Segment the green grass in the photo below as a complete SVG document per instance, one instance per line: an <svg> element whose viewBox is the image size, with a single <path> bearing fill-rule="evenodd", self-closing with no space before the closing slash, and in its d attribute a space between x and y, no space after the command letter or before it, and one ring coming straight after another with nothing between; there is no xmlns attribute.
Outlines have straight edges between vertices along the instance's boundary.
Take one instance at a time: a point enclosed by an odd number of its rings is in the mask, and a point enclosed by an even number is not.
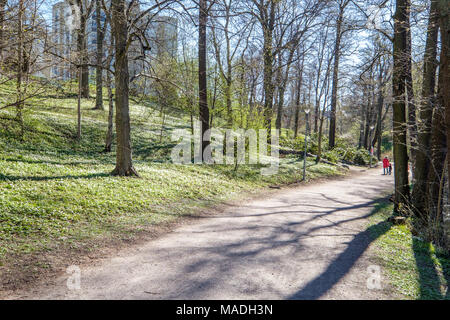
<svg viewBox="0 0 450 320"><path fill-rule="evenodd" d="M386 220L392 213L393 207L391 203L383 202L378 204L375 210L375 214L371 218L371 233L373 237L377 263L382 267L389 281L399 294L407 299L419 299L423 300L440 299L450 300L450 292L448 288L450 284L450 256L443 251L437 249L431 243L425 242L419 238L412 235L409 224L401 225L393 225Z"/></svg>
<svg viewBox="0 0 450 320"><path fill-rule="evenodd" d="M114 167L116 153L102 154L104 137L107 126L107 111L93 111L94 99L83 101L82 140L78 142L73 139L76 126L76 102L75 98L36 97L29 101L25 111L25 135L21 141L18 137L20 131L15 121L7 120L14 117L14 109L0 111L0 265L5 264L9 257L44 252L66 246L75 246L97 239L126 236L142 230L148 226L173 221L181 216L195 212L199 208L254 192L270 185L278 185L300 181L302 172L302 160L291 157L282 159L279 174L271 176L261 176L259 166L240 166L236 173L232 166L218 165L176 165L170 163L169 158L173 144L170 140L170 132L176 128L189 128L189 123L176 117L168 117L161 142L159 137L161 118L148 106L131 104L133 154L136 168L142 178L122 178L109 176ZM334 166L314 163L310 158L308 164L308 179L343 174ZM1 97L8 94L0 87Z"/></svg>

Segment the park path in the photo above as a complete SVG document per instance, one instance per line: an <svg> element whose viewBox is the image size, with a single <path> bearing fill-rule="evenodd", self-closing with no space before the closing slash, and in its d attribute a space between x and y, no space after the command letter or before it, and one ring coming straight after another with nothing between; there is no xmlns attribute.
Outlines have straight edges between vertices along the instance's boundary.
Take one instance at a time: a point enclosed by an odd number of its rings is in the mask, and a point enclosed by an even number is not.
<svg viewBox="0 0 450 320"><path fill-rule="evenodd" d="M229 207L222 213L200 219L178 227L172 232L152 241L122 251L116 256L105 259L95 265L81 268L81 290L67 290L67 275L10 298L39 299L383 299L392 298L389 286L383 277L380 290L367 289L367 280L370 276L368 268L373 262L367 227L368 219L377 200L393 189L393 176L383 176L380 169L363 169L352 168L353 173L346 177L277 191L262 199L253 200Z"/></svg>

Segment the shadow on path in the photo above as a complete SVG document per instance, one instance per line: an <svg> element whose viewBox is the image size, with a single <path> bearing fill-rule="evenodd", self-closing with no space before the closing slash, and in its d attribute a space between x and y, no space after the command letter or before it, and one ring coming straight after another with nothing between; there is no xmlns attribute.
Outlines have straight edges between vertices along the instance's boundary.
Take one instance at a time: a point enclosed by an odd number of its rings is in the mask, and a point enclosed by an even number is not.
<svg viewBox="0 0 450 320"><path fill-rule="evenodd" d="M366 230L356 235L353 240L349 243L347 248L333 261L323 273L310 282L302 289L289 297L287 299L318 299L326 293L347 274L355 263L362 255L366 250L370 244L383 234L387 232L390 228L390 224L384 221L370 227ZM372 236L376 233L376 237Z"/></svg>
<svg viewBox="0 0 450 320"><path fill-rule="evenodd" d="M238 242L232 242L219 248L213 246L204 249L209 257L213 254L218 261L212 262L210 258L200 258L184 267L183 274L208 273L200 271L204 268L209 270L217 268L213 275L200 279L186 279L189 284L183 287L181 291L164 298L173 299L195 295L199 290L204 291L212 290L220 281L218 277L222 277L237 266L232 262L239 258L239 265L245 261L251 261L258 260L259 264L271 264L276 265L280 263L279 258L276 254L270 254L263 259L259 258L261 253L266 252L274 253L289 246L295 247L295 252L308 255L308 250L303 243L303 239L311 237L339 237L353 235L346 232L328 233L331 229L346 230L342 225L353 221L366 219L377 212L377 208L373 209L369 214L349 216L337 221L326 219L343 210L350 211L356 209L373 207L379 200L370 200L364 203L331 209L299 222L288 221L280 225L246 225L244 229L253 230L256 236L259 229L264 228L273 229L266 237L253 237L242 239ZM357 233L351 241L347 242L348 246L335 260L330 263L325 271L319 276L311 281L304 288L284 299L317 299L326 293L347 274L355 263L362 255L371 243L390 229L391 224L384 221L370 227L364 231ZM299 225L325 218L329 223L325 224L313 225L306 229L298 229ZM233 232L243 228L227 227L218 229L202 230L201 233L220 232ZM273 212L270 214L284 214L285 210L280 212ZM325 233L318 234L322 229ZM271 288L272 293L276 290ZM279 291L280 296L284 295Z"/></svg>

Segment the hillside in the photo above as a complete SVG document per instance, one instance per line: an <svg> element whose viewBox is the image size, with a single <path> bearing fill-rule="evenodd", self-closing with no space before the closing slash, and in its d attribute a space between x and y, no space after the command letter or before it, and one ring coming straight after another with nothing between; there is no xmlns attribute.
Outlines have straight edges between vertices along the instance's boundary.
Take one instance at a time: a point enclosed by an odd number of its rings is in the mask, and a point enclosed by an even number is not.
<svg viewBox="0 0 450 320"><path fill-rule="evenodd" d="M25 130L23 141L19 137L19 128L14 119L14 108L0 110L0 263L3 284L18 267L22 270L21 277L28 277L39 273L42 268L53 268L48 260L40 258L43 253L51 255L62 250L74 251L99 247L109 239L130 239L151 225L163 225L185 215L195 214L199 208L250 194L269 186L299 182L302 177L302 159L295 156L282 157L279 174L271 176L260 175L260 166L241 165L236 172L234 166L216 165L177 165L170 163L170 151L174 144L170 139L170 133L175 128L189 128L189 119L166 117L166 124L161 138L161 119L156 111L147 106L131 104L133 155L140 178L121 178L111 176L115 161L115 153L103 153L104 139L107 128L107 111L93 111L94 99L83 101L82 109L82 139L78 143L74 138L76 123L76 99L71 95L47 94L29 100L25 110ZM307 180L330 175L342 174L337 167L321 163L317 165L312 159L308 159ZM3 98L9 94L3 89Z"/></svg>

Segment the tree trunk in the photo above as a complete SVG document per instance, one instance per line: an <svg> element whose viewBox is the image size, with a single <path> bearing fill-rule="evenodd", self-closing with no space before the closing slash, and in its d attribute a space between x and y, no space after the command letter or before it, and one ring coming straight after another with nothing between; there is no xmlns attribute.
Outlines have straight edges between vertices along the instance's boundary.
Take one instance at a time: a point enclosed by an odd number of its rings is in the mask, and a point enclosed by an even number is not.
<svg viewBox="0 0 450 320"><path fill-rule="evenodd" d="M406 207L409 201L408 161L407 142L407 132L405 94L405 85L407 65L407 59L406 55L407 49L407 35L406 31L407 19L407 0L397 0L396 7L394 29L393 58L394 56L393 77L393 139L395 194L394 197L394 211L398 213Z"/></svg>
<svg viewBox="0 0 450 320"><path fill-rule="evenodd" d="M321 161L322 149L323 128L324 117L325 113L326 105L326 102L323 107L322 114L320 117L319 123L318 140L318 150L316 160L317 164L318 163Z"/></svg>
<svg viewBox="0 0 450 320"><path fill-rule="evenodd" d="M113 136L113 127L114 105L114 99L112 89L112 80L111 73L107 69L106 80L107 84L108 100L109 105L108 120L108 128L106 137L105 142L105 152L111 152L112 148ZM114 45L114 37L111 37L110 41L110 45L109 54L107 61L107 68L109 69L111 66L113 58L113 52L112 52Z"/></svg>
<svg viewBox="0 0 450 320"><path fill-rule="evenodd" d="M21 139L23 139L24 131L23 113L24 103L24 97L22 87L23 74L24 64L24 36L23 32L24 12L24 0L19 0L18 17L18 33L17 56L17 84L16 103L17 113L16 118L20 126L21 132Z"/></svg>
<svg viewBox="0 0 450 320"><path fill-rule="evenodd" d="M201 151L201 155L198 155L199 159L203 159L204 152L210 144L210 137L204 134L209 130L209 110L207 98L207 47L206 32L208 16L207 9L207 0L199 0L199 48L198 52L199 68L199 113L202 126L201 132L202 134L200 144L202 146Z"/></svg>
<svg viewBox="0 0 450 320"><path fill-rule="evenodd" d="M233 120L232 101L231 97L232 93L232 81L231 77L232 77L231 71L231 67L228 67L227 75L225 92L226 98L227 118L228 127L231 128L233 127Z"/></svg>
<svg viewBox="0 0 450 320"><path fill-rule="evenodd" d="M439 10L440 14L441 42L442 42L440 65L440 72L442 76L440 92L440 100L442 101L445 112L445 123L446 127L447 141L450 141L450 6L447 0L440 0L440 6ZM447 165L450 169L450 157L447 157L448 161Z"/></svg>
<svg viewBox="0 0 450 320"><path fill-rule="evenodd" d="M340 8L339 15L337 20L336 31L336 36L334 52L333 82L332 86L331 107L330 113L329 136L329 148L332 149L335 147L336 121L337 98L337 94L339 77L339 67L341 43L343 17L345 6Z"/></svg>
<svg viewBox="0 0 450 320"><path fill-rule="evenodd" d="M377 158L379 161L381 160L382 136L383 129L382 124L382 113L384 102L384 97L382 91L380 87L380 91L378 95L377 110L377 121L375 137L374 138L372 144L373 145L377 144Z"/></svg>
<svg viewBox="0 0 450 320"><path fill-rule="evenodd" d="M5 46L4 41L4 25L6 13L5 10L6 10L6 6L7 0L0 0L0 63L4 62L3 61L3 57L4 47Z"/></svg>
<svg viewBox="0 0 450 320"><path fill-rule="evenodd" d="M407 0L406 3L407 6L406 11L406 28L407 46L406 57L407 61L406 78L407 105L408 107L408 125L410 148L411 158L411 162L415 163L415 155L417 147L417 131L416 114L416 110L414 94L413 88L412 69L411 46L411 31L410 20L411 0ZM415 166L413 163L411 166L411 171L415 171Z"/></svg>
<svg viewBox="0 0 450 320"><path fill-rule="evenodd" d="M318 131L318 122L319 118L320 108L319 104L317 102L317 98L316 101L314 109L314 130L313 128L314 133L317 133Z"/></svg>
<svg viewBox="0 0 450 320"><path fill-rule="evenodd" d="M112 0L112 10L113 32L115 39L115 86L116 92L115 96L116 112L116 132L117 140L116 163L116 167L112 173L114 175L127 176L138 175L133 166L132 159L132 152L130 132L129 97L129 80L128 57L127 47L128 33L128 27L125 10L126 0Z"/></svg>
<svg viewBox="0 0 450 320"><path fill-rule="evenodd" d="M284 99L285 89L286 91L285 85L281 85L279 89L278 96L278 105L277 112L276 125L276 129L281 130L282 124L283 107L284 103Z"/></svg>
<svg viewBox="0 0 450 320"><path fill-rule="evenodd" d="M103 28L101 24L102 19L101 18L101 0L96 0L96 16L97 46L96 59L97 57L96 74L96 101L95 110L104 110L103 103L103 59L104 51L103 47L104 39L104 35Z"/></svg>
<svg viewBox="0 0 450 320"><path fill-rule="evenodd" d="M263 86L264 90L264 114L266 129L268 130L267 139L270 145L271 137L271 133L273 110L273 99L274 95L273 76L273 40L273 36L275 16L275 12L276 2L272 0L268 6L270 7L269 10L267 20L263 28L264 36L263 52L264 74Z"/></svg>
<svg viewBox="0 0 450 320"><path fill-rule="evenodd" d="M422 211L415 211L416 216L420 219L420 228L427 227L431 221L433 221L435 217L440 216L439 207L442 208L439 204L439 192L443 169L445 165L445 159L447 152L447 141L445 124L444 113L445 111L442 104L442 99L438 99L441 100L435 105L432 117L431 139L431 146L429 147L430 157L431 157L429 167L427 179L425 183L427 192L423 199L419 199L424 202ZM418 200L415 197L414 201ZM417 229L418 224L415 224Z"/></svg>
<svg viewBox="0 0 450 320"><path fill-rule="evenodd" d="M369 89L369 91L367 97L367 104L365 118L364 140L364 149L369 150L370 146L369 147L370 132L372 108L372 94Z"/></svg>
<svg viewBox="0 0 450 320"><path fill-rule="evenodd" d="M299 124L300 101L301 90L303 79L302 75L302 71L300 71L299 78L297 79L296 94L295 104L294 129L294 138L297 138L298 134Z"/></svg>
<svg viewBox="0 0 450 320"><path fill-rule="evenodd" d="M358 149L362 148L364 145L365 119L366 119L365 114L366 116L366 111L365 104L363 103L361 103L360 110L360 121L359 136Z"/></svg>
<svg viewBox="0 0 450 320"><path fill-rule="evenodd" d="M112 148L113 136L113 124L114 106L112 89L110 76L108 74L107 76L107 80L108 100L109 104L108 121L108 128L105 143L105 152L111 152Z"/></svg>
<svg viewBox="0 0 450 320"><path fill-rule="evenodd" d="M428 212L428 216L419 216L421 224L416 224L416 228L420 228L427 227L428 240L433 241L440 245L440 240L442 233L442 199L441 195L442 191L442 182L444 169L446 165L445 160L448 153L447 137L448 133L446 126L448 119L445 119L447 110L444 107L444 94L443 90L444 82L444 72L441 66L439 74L438 95L434 109L432 122L431 137L431 161L428 178L428 198L425 199ZM441 60L442 62L444 52L441 50Z"/></svg>
<svg viewBox="0 0 450 320"><path fill-rule="evenodd" d="M87 23L85 15L82 12L80 19L80 29L78 30L77 41L77 50L80 57L81 63L81 97L86 99L90 97L89 86L89 76L88 57L87 53L86 32L86 23Z"/></svg>
<svg viewBox="0 0 450 320"><path fill-rule="evenodd" d="M77 134L76 136L77 140L81 140L82 133L81 122L81 108L82 88L82 80L81 82L82 76L82 69L79 65L78 70L78 87L77 106Z"/></svg>
<svg viewBox="0 0 450 320"><path fill-rule="evenodd" d="M437 48L438 25L437 14L437 0L432 0L429 19L424 60L423 80L422 89L422 103L419 112L418 133L418 146L415 155L415 182L413 187L412 196L413 205L416 215L423 217L427 216L426 209L426 200L429 171L430 169L430 143L432 127L433 110L435 99L435 80L437 64L436 62Z"/></svg>

